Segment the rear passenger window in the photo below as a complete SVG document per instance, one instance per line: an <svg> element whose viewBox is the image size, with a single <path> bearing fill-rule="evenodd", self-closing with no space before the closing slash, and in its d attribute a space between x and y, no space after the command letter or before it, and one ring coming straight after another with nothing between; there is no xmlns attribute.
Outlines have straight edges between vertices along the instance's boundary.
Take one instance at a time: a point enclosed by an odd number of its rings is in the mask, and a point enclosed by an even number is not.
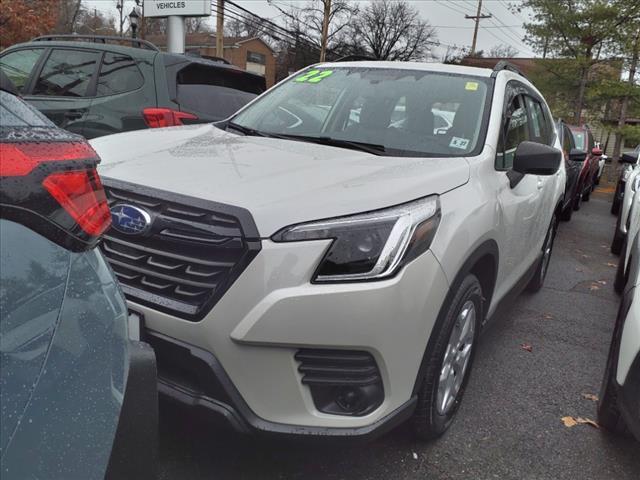
<svg viewBox="0 0 640 480"><path fill-rule="evenodd" d="M34 95L73 97L79 97L86 96L88 88L100 56L99 52L72 50L53 50L46 62L33 92Z"/></svg>
<svg viewBox="0 0 640 480"><path fill-rule="evenodd" d="M513 164L513 159L517 148L520 143L524 141L530 140L528 118L525 106L521 96L518 96L514 98L507 111L507 124L501 135L501 150L496 156L496 168L501 170L510 169Z"/></svg>
<svg viewBox="0 0 640 480"><path fill-rule="evenodd" d="M30 75L35 65L43 52L41 47L36 49L23 49L9 53L0 58L0 68L5 75L10 79L18 91L22 93L28 81Z"/></svg>
<svg viewBox="0 0 640 480"><path fill-rule="evenodd" d="M97 95L102 96L111 95L135 90L141 87L144 83L144 79L135 61L130 57L125 55L108 52L104 56L97 84Z"/></svg>

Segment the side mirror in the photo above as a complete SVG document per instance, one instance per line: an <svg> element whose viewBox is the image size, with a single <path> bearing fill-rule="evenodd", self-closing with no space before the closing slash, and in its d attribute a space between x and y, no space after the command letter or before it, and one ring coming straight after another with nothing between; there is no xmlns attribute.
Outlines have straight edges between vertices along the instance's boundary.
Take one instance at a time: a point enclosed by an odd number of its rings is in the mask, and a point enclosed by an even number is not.
<svg viewBox="0 0 640 480"><path fill-rule="evenodd" d="M562 155L561 151L547 145L528 141L523 141L518 146L516 150L513 162L513 171L521 174L552 175L558 171L562 160Z"/></svg>
<svg viewBox="0 0 640 480"><path fill-rule="evenodd" d="M594 147L591 152L593 156L601 156L603 153L603 151L598 147Z"/></svg>
<svg viewBox="0 0 640 480"><path fill-rule="evenodd" d="M637 163L637 157L635 156L631 153L623 153L620 158L620 162L625 163L633 164Z"/></svg>
<svg viewBox="0 0 640 480"><path fill-rule="evenodd" d="M569 159L573 161L581 162L585 161L587 156L587 152L584 151L576 148L573 148L569 153Z"/></svg>

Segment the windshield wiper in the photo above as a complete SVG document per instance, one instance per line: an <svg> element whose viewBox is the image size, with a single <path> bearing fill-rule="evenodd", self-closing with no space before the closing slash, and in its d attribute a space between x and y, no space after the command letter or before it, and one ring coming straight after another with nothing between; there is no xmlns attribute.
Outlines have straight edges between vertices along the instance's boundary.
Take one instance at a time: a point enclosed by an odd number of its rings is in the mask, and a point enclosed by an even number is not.
<svg viewBox="0 0 640 480"><path fill-rule="evenodd" d="M261 136L263 137L268 135L257 130L232 122L227 122L225 130L229 128L233 129L242 133L248 136Z"/></svg>
<svg viewBox="0 0 640 480"><path fill-rule="evenodd" d="M376 155L381 155L386 153L386 148L382 145L334 138L325 136L320 137L299 135L279 134L273 134L272 137L287 139L310 142L325 145L362 151Z"/></svg>

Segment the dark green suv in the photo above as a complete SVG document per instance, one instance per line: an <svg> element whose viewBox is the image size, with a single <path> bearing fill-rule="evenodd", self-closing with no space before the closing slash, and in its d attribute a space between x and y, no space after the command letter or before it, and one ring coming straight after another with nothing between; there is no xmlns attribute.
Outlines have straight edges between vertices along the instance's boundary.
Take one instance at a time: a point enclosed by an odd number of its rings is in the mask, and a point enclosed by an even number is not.
<svg viewBox="0 0 640 480"><path fill-rule="evenodd" d="M196 123L218 121L228 117L266 89L264 77L247 72L229 64L190 56L165 53L147 41L115 37L58 35L36 38L30 42L12 46L0 53L0 69L11 79L24 99L42 112L60 127L89 138L132 130Z"/></svg>

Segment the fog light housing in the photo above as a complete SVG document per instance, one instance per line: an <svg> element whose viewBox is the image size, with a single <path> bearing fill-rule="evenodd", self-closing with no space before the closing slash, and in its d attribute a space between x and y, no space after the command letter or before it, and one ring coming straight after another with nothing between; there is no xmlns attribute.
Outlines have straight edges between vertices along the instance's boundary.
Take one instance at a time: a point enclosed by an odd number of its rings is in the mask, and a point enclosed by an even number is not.
<svg viewBox="0 0 640 480"><path fill-rule="evenodd" d="M384 391L381 376L376 361L370 353L362 351L313 349L301 349L296 353L295 358L299 363L298 369L302 376L302 383L309 387L315 406L320 412L338 415L353 416L362 416L371 412L380 406L384 399Z"/></svg>

